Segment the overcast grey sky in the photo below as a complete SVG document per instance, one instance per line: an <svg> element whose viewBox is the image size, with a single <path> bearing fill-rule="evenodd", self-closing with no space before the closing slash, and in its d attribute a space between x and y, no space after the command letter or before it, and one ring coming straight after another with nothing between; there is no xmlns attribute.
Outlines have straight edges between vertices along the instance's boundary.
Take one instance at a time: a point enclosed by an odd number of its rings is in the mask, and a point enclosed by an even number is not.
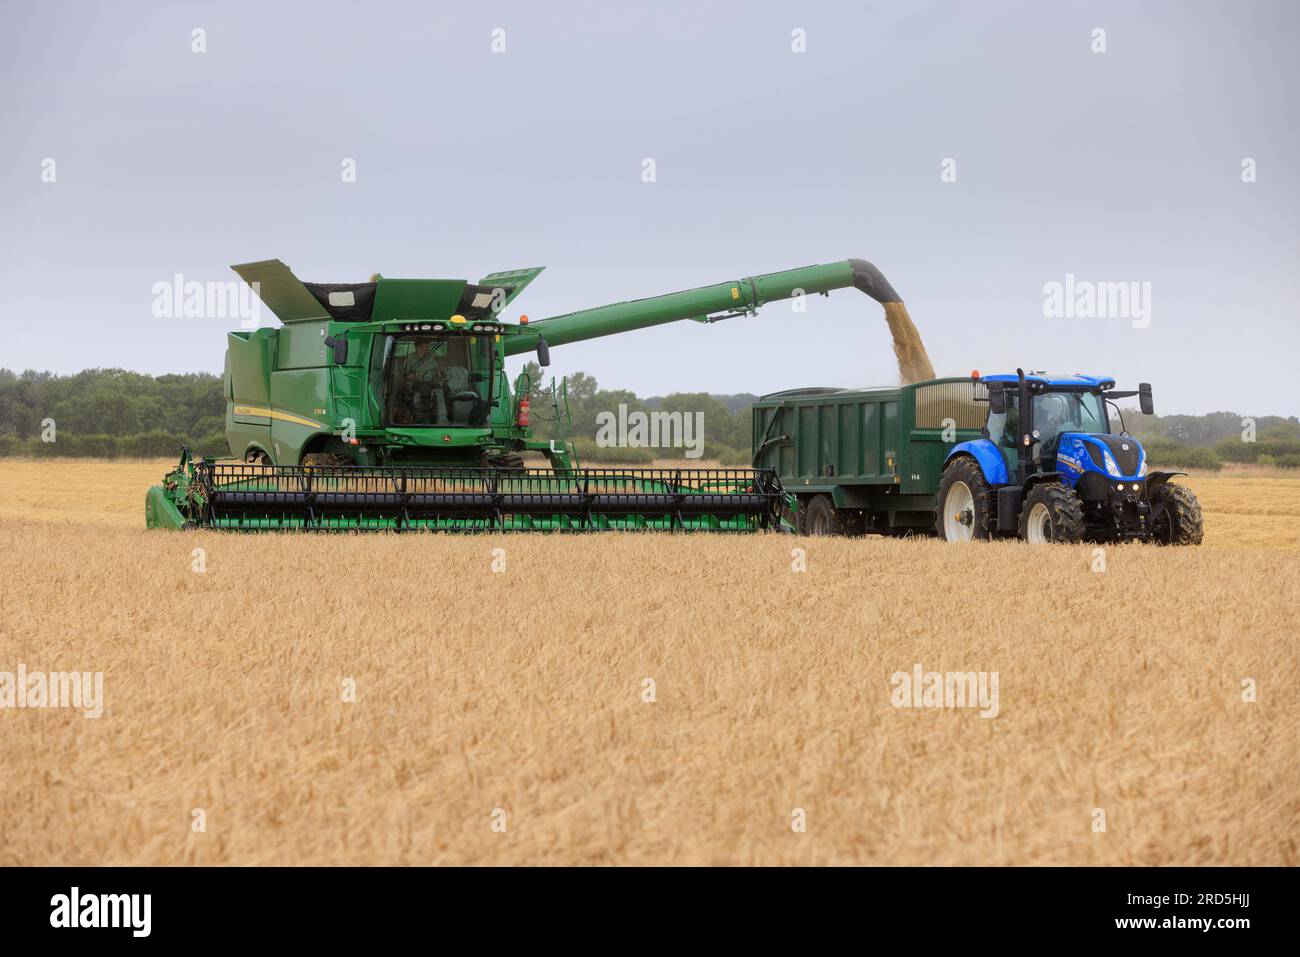
<svg viewBox="0 0 1300 957"><path fill-rule="evenodd" d="M534 317L850 256L875 261L907 302L940 374L1037 368L1114 374L1124 386L1154 382L1158 411L1297 414L1300 186L1297 181L1300 4L1292 2L908 3L21 3L5 1L0 39L0 275L5 293L0 367L56 370L119 366L147 372L221 370L227 320L154 318L152 286L180 272L187 280L229 280L229 264L277 256L308 281L363 281L369 274L476 279L498 269L542 264L549 268L507 312ZM589 371L604 385L645 393L766 391L809 385L877 385L898 379L879 305L848 289L794 314L785 303L710 327L686 322L554 350L554 372ZM1121 318L1045 318L1043 288L1072 274L1081 281L1151 283L1149 326ZM642 159L656 160L656 182L642 182ZM356 160L356 183L342 182L343 159ZM205 30L206 53L192 52L193 29ZM804 30L807 52L793 52L793 30ZM1256 182L1243 182L1244 159L1255 160ZM505 30L505 53L491 50L496 28ZM944 160L955 160L956 182L943 182ZM43 182L44 160L54 159L55 182Z"/></svg>

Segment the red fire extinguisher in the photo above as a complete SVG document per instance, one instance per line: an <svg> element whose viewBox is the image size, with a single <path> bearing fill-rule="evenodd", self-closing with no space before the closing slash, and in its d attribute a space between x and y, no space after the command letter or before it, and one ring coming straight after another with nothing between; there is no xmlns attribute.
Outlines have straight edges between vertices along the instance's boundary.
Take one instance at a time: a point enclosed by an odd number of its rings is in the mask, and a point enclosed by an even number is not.
<svg viewBox="0 0 1300 957"><path fill-rule="evenodd" d="M526 394L519 399L518 408L517 419L516 423L518 427L525 428L529 426L530 398Z"/></svg>

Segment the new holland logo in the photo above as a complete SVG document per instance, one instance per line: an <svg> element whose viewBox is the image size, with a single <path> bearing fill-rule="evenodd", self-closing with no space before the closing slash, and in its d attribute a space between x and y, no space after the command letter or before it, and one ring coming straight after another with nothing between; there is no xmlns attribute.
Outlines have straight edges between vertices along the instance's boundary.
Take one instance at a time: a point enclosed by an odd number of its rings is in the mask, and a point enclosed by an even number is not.
<svg viewBox="0 0 1300 957"><path fill-rule="evenodd" d="M1124 451L1129 451L1130 447L1127 443L1121 443L1121 449Z"/></svg>

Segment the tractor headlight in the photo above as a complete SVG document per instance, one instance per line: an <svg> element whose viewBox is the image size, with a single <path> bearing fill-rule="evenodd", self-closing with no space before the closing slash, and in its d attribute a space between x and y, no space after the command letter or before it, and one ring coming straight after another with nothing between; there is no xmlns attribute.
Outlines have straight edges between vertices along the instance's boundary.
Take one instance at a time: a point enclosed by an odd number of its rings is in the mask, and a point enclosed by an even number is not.
<svg viewBox="0 0 1300 957"><path fill-rule="evenodd" d="M1105 469L1108 475L1115 477L1119 477L1123 474L1118 467L1115 460L1109 451L1103 450L1103 456Z"/></svg>

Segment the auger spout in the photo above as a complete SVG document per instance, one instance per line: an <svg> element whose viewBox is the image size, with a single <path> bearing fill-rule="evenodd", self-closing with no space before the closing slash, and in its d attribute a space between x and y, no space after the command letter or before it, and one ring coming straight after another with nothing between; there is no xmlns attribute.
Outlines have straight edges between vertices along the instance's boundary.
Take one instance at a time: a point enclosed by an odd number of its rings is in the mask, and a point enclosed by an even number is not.
<svg viewBox="0 0 1300 957"><path fill-rule="evenodd" d="M876 266L860 258L781 271L652 297L620 302L547 318L531 323L527 333L512 338L505 346L507 356L534 350L540 337L553 346L592 339L681 320L711 322L739 315L752 314L765 304L805 295L826 293L843 288L857 288L884 306L902 376L910 382L935 376L918 333L896 291Z"/></svg>

